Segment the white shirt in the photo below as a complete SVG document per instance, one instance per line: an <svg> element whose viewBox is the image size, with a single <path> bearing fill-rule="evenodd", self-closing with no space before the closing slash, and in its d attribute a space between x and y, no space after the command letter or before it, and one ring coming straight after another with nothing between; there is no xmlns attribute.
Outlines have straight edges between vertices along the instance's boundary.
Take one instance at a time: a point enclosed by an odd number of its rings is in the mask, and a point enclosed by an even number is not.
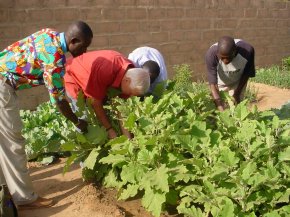
<svg viewBox="0 0 290 217"><path fill-rule="evenodd" d="M157 49L149 47L141 47L134 50L129 54L128 59L129 59L134 63L135 67L141 68L145 62L149 61L150 60L154 61L159 65L160 69L160 73L158 77L156 79L151 85L149 91L150 92L152 92L157 84L163 81L167 80L167 72L165 64L163 57L159 51Z"/></svg>

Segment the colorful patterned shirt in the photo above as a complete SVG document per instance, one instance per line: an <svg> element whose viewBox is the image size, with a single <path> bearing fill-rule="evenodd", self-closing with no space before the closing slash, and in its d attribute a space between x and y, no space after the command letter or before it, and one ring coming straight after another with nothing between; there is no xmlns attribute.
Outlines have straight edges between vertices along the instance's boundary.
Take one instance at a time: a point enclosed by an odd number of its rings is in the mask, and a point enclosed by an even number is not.
<svg viewBox="0 0 290 217"><path fill-rule="evenodd" d="M8 79L15 89L19 90L45 84L49 92L51 102L54 103L65 98L65 93L63 77L65 72L65 56L64 54L67 50L64 33L59 33L51 29L43 29L9 46L0 53L0 74Z"/></svg>

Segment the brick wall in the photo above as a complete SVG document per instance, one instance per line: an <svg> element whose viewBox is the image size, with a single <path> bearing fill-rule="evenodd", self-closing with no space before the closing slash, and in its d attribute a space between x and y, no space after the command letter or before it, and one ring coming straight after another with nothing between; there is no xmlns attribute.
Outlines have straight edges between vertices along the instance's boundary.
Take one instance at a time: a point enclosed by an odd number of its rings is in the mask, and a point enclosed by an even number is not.
<svg viewBox="0 0 290 217"><path fill-rule="evenodd" d="M256 65L263 66L278 63L282 57L290 55L290 1L276 0L0 0L0 50L11 43L28 35L44 27L53 27L63 32L70 22L79 19L86 21L90 24L94 32L94 37L91 49L112 49L117 50L127 55L132 50L139 46L146 45L154 47L160 50L165 58L170 76L173 74L172 69L173 64L189 63L194 71L194 77L199 79L205 76L204 55L209 46L215 42L221 35L231 35L236 38L241 38L251 43L256 48Z"/></svg>

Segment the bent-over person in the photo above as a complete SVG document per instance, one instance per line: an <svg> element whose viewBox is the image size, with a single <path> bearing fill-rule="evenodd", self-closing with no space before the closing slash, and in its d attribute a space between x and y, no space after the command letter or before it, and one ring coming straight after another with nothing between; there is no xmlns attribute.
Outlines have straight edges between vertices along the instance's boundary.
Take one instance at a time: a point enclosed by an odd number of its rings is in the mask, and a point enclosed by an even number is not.
<svg viewBox="0 0 290 217"><path fill-rule="evenodd" d="M224 111L225 107L220 95L220 91L228 91L229 95L233 97L236 103L240 103L241 99L243 99L248 80L251 77L255 77L255 62L254 64L255 53L254 48L248 43L240 39L234 39L228 36L222 36L218 42L210 47L206 54L205 61L206 61L208 82L209 82L211 93L214 101L217 107L220 111Z"/></svg>

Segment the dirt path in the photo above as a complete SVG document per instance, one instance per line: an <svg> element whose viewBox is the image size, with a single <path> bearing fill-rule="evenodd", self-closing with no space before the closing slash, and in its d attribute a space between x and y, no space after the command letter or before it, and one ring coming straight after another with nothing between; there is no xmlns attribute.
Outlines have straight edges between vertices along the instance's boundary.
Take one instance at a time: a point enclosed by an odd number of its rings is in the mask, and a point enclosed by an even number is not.
<svg viewBox="0 0 290 217"><path fill-rule="evenodd" d="M52 216L57 217L111 217L136 216L145 217L150 216L141 206L140 200L135 200L124 202L115 200L117 191L102 188L83 182L79 165L73 165L68 173L66 173L63 177L62 170L64 166L65 159L61 159L59 163L48 166L39 166L34 163L29 163L32 179L37 192L42 196L49 198L53 198L57 203L51 208L34 210L26 210L20 211L20 217L48 217Z"/></svg>
<svg viewBox="0 0 290 217"><path fill-rule="evenodd" d="M282 105L289 101L290 101L290 89L282 89L275 87L263 84L255 83L251 83L250 86L254 88L253 89L257 91L257 103L255 103L257 106L259 110L265 110L273 108L278 108Z"/></svg>
<svg viewBox="0 0 290 217"><path fill-rule="evenodd" d="M142 208L140 200L120 201L115 200L117 192L114 190L106 189L91 185L83 182L81 176L81 168L77 165L72 166L71 170L63 176L62 171L64 164L64 160L62 160L58 163L53 165L39 167L34 163L30 163L31 176L35 187L38 193L42 196L55 199L56 203L52 208L35 210L20 211L20 217L74 217L140 217L150 217L151 215ZM256 104L260 110L279 107L286 102L290 100L290 89L281 89L262 84L251 84L258 93L257 97L258 101Z"/></svg>

